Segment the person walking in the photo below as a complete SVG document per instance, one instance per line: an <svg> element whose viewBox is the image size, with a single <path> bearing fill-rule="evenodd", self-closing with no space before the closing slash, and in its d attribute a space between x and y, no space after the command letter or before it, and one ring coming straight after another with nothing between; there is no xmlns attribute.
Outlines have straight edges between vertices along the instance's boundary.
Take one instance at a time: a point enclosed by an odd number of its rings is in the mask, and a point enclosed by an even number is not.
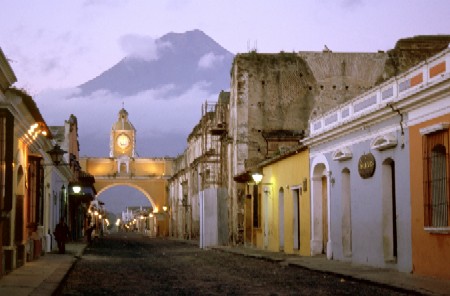
<svg viewBox="0 0 450 296"><path fill-rule="evenodd" d="M92 232L94 231L95 225L93 225L93 224L89 226L86 232L87 236L87 240L89 245L92 244Z"/></svg>
<svg viewBox="0 0 450 296"><path fill-rule="evenodd" d="M65 244L66 242L69 238L69 229L63 217L61 217L59 222L56 226L54 233L57 243L60 255L65 253Z"/></svg>

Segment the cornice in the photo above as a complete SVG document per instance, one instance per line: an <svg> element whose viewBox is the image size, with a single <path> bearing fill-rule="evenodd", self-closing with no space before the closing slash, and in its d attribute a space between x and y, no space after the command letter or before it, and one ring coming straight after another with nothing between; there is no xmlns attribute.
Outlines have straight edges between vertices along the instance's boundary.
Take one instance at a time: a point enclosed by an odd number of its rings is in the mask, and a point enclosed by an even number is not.
<svg viewBox="0 0 450 296"><path fill-rule="evenodd" d="M340 137L347 135L363 128L368 125L371 126L375 125L383 121L399 115L398 112L405 114L413 110L421 107L449 96L450 90L450 75L446 75L445 79L433 82L426 86L409 91L396 100L386 104L364 115L350 121L346 121L328 130L316 135L309 137L302 141L303 144L310 146L318 145L335 140ZM403 123L406 129L406 119ZM397 110L399 112L394 111L391 106Z"/></svg>
<svg viewBox="0 0 450 296"><path fill-rule="evenodd" d="M0 49L0 86L4 91L17 81L17 79L8 61L1 48Z"/></svg>

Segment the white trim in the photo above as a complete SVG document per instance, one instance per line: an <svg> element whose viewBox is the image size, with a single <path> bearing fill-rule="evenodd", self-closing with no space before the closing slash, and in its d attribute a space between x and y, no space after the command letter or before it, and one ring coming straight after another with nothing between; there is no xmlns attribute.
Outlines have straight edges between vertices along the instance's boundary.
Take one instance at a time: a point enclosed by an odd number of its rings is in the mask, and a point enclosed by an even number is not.
<svg viewBox="0 0 450 296"><path fill-rule="evenodd" d="M369 132L361 134L362 135L355 136L348 140L341 142L342 141L338 138L327 143L327 145L323 144L317 144L313 146L310 146L310 157L311 159L315 157L320 154L326 154L334 151L336 145L341 145L344 147L352 147L352 146L375 138L388 133L393 133L397 132L401 129L398 124L394 124L396 125L391 125L386 127L382 129L377 130L373 133L369 131ZM377 126L369 126L372 128ZM320 147L320 149L317 148Z"/></svg>
<svg viewBox="0 0 450 296"><path fill-rule="evenodd" d="M397 138L395 134L393 133L389 133L387 134L381 135L376 137L370 144L372 150L376 150L381 151L392 148L396 146L397 146Z"/></svg>
<svg viewBox="0 0 450 296"><path fill-rule="evenodd" d="M425 231L434 234L432 233L439 234L449 234L450 232L450 227L448 226L446 227L425 227L424 229Z"/></svg>
<svg viewBox="0 0 450 296"><path fill-rule="evenodd" d="M409 112L408 117L407 126L413 126L429 120L435 118L445 115L450 113L450 96L447 96L432 102L427 102L429 103Z"/></svg>
<svg viewBox="0 0 450 296"><path fill-rule="evenodd" d="M335 150L332 155L332 159L336 161L342 161L347 160L352 158L352 151L347 147L343 147Z"/></svg>
<svg viewBox="0 0 450 296"><path fill-rule="evenodd" d="M442 123L435 124L424 128L419 129L419 133L423 136L423 135L427 135L437 131L442 131L440 130L448 129L450 125L450 123L446 122L442 122Z"/></svg>

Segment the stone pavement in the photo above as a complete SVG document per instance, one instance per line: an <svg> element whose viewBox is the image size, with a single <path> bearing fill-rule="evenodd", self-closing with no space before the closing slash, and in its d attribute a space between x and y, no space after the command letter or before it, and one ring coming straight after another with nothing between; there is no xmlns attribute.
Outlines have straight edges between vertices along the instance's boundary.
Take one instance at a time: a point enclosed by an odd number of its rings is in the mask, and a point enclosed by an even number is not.
<svg viewBox="0 0 450 296"><path fill-rule="evenodd" d="M427 295L450 295L450 280L445 280L405 273L390 269L378 268L360 265L356 265L349 262L345 262L333 260L329 260L324 256L306 257L295 255L290 255L278 252L272 252L249 247L239 247L217 246L210 248L222 251L276 262L283 264L324 272L345 278L369 282L384 286L389 286L403 291L412 292L416 292Z"/></svg>
<svg viewBox="0 0 450 296"><path fill-rule="evenodd" d="M66 246L66 254L58 254L57 252L47 253L35 261L27 262L25 265L18 268L0 278L0 295L17 296L27 295L44 296L52 295L56 290L61 282L72 267L75 262L82 254L86 245L85 243L68 243Z"/></svg>
<svg viewBox="0 0 450 296"><path fill-rule="evenodd" d="M265 251L250 247L215 246L210 248L217 250L234 254L272 261L287 265L334 274L343 278L365 281L385 286L390 286L405 291L416 292L427 295L450 295L450 280L443 280L399 272L394 270L377 268L352 264L348 262L329 260L322 256L310 257L304 257L276 252ZM66 254L48 253L36 260L28 263L4 276L0 280L0 295L16 296L29 295L52 295L78 258L83 255L86 243L68 243L66 247ZM183 241L185 242L198 245L198 241Z"/></svg>

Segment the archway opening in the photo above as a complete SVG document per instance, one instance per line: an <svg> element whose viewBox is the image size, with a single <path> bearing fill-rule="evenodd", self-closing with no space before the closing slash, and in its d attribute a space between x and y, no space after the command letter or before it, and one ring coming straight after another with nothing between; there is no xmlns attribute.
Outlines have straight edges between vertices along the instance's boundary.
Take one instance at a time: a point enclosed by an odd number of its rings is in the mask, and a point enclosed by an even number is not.
<svg viewBox="0 0 450 296"><path fill-rule="evenodd" d="M97 197L100 203L102 203L106 212L107 217L112 229L116 224L129 222L143 214L148 218L147 215L153 212L154 207L148 197L142 192L136 188L125 185L115 185L100 192Z"/></svg>

